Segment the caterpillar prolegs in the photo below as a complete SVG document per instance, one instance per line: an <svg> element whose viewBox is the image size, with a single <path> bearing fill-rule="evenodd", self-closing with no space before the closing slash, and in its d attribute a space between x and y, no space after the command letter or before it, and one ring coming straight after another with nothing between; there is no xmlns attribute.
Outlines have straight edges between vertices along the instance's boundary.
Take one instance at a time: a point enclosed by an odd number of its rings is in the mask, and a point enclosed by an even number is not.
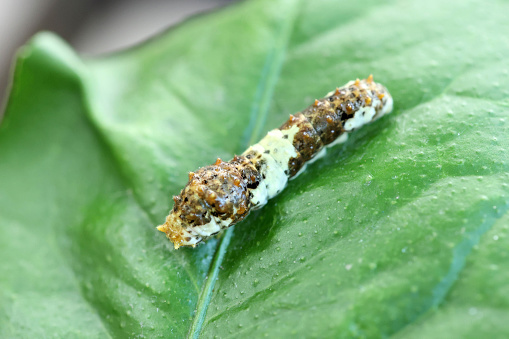
<svg viewBox="0 0 509 339"><path fill-rule="evenodd" d="M351 81L344 86L336 89L301 112L290 116L288 120L278 128L270 131L263 139L226 163L219 158L214 165L204 167L189 173L189 181L179 195L174 197L174 206L163 225L156 228L165 233L177 249L181 246L194 246L203 240L241 221L253 210L261 207L285 188L288 180L294 177L304 170L306 164L324 155L326 148L345 141L348 133L392 111L393 103L392 97L384 86L374 82L371 75L367 79Z"/></svg>

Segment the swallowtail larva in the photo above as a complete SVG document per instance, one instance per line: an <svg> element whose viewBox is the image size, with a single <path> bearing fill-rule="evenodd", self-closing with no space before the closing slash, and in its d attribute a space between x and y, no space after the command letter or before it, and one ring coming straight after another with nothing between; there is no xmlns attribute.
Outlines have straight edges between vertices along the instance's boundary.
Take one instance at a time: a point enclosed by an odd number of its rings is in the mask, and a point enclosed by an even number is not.
<svg viewBox="0 0 509 339"><path fill-rule="evenodd" d="M189 181L179 195L173 198L175 203L164 224L156 228L161 231L172 241L176 250L181 246L193 246L242 220L252 211L261 207L285 188L288 180L294 177L304 170L306 164L324 155L326 148L345 141L348 133L392 111L393 103L392 97L384 86L374 82L371 75L367 79L351 81L344 86L336 89L301 112L290 116L288 120L278 128L270 131L263 139L226 163L219 158L214 165L204 167L189 173Z"/></svg>

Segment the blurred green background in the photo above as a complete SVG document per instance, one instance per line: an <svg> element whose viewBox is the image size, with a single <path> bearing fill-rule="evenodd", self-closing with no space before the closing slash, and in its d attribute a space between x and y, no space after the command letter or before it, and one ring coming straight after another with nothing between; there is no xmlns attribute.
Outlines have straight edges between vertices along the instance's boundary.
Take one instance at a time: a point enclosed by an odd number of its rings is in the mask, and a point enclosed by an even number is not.
<svg viewBox="0 0 509 339"><path fill-rule="evenodd" d="M6 90L10 75L9 70L16 50L38 31L47 30L54 32L69 42L80 54L88 56L95 56L108 53L134 45L181 21L190 16L223 6L232 2L232 0L146 0L142 1L130 0L1 0L0 4L0 92L2 96Z"/></svg>

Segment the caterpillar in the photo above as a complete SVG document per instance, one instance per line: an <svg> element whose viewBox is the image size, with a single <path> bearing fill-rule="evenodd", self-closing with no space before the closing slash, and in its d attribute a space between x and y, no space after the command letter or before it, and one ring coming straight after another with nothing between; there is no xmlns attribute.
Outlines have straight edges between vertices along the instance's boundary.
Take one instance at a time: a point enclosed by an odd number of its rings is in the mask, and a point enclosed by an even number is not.
<svg viewBox="0 0 509 339"><path fill-rule="evenodd" d="M351 81L344 86L336 89L301 112L293 115L278 128L271 130L264 138L240 155L227 162L218 159L214 164L189 173L189 180L178 196L173 197L174 205L164 224L157 227L159 231L164 232L176 249L182 246L195 247L198 243L243 220L251 211L261 207L284 189L289 179L294 178L305 169L306 165L324 155L326 148L345 141L350 132L391 112L393 105L392 97L384 86L373 81L372 74L367 79Z"/></svg>

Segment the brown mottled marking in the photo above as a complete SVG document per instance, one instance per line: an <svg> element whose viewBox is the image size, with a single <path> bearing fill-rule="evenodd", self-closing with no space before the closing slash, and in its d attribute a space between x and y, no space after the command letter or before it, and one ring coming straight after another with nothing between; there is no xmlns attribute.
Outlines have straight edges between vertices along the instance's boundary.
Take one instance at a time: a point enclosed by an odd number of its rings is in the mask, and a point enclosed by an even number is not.
<svg viewBox="0 0 509 339"><path fill-rule="evenodd" d="M290 177L293 177L302 167L309 160L323 148L323 142L311 123L308 120L302 113L299 113L294 116L292 114L290 117L279 129L284 131L296 126L298 127L298 131L293 140L293 145L297 151L298 156L290 159L289 165L290 173Z"/></svg>

